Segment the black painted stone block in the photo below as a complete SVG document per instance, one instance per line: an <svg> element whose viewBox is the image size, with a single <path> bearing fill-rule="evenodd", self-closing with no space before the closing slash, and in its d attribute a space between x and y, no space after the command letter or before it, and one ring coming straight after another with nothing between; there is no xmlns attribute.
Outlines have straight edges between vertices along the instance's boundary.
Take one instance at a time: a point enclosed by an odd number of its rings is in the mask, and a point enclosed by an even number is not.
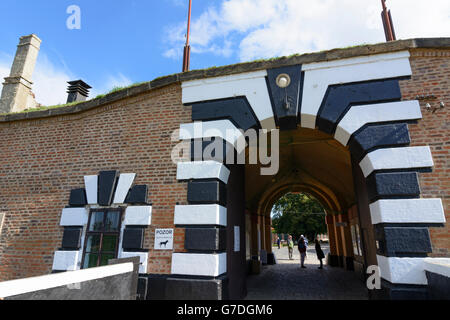
<svg viewBox="0 0 450 320"><path fill-rule="evenodd" d="M148 202L148 186L146 185L136 185L138 186L133 186L130 190L126 198L125 203L130 204L147 204Z"/></svg>
<svg viewBox="0 0 450 320"><path fill-rule="evenodd" d="M218 162L225 163L227 158L235 159L235 150L233 146L220 138L211 138L209 141L208 139L202 140L193 140L191 143L191 161L204 161L213 160Z"/></svg>
<svg viewBox="0 0 450 320"><path fill-rule="evenodd" d="M223 182L216 180L212 181L193 181L189 182L188 187L188 199L189 203L194 204L203 204L216 203L225 206L226 202L227 193L226 186Z"/></svg>
<svg viewBox="0 0 450 320"><path fill-rule="evenodd" d="M375 81L338 85L330 86L328 89L320 109L317 124L320 130L329 134L333 134L339 121L343 118L352 105L360 105L378 103L380 102L401 101L401 92L398 80L380 80Z"/></svg>
<svg viewBox="0 0 450 320"><path fill-rule="evenodd" d="M259 123L252 110L245 96L244 97L231 98L220 100L197 103L192 105L192 121L206 121L222 119L229 119L236 125L238 129L242 129L246 131L251 128L258 128L260 127Z"/></svg>
<svg viewBox="0 0 450 320"><path fill-rule="evenodd" d="M227 299L228 279L229 278L223 277L215 279L192 279L172 278L168 278L166 284L166 300L223 300Z"/></svg>
<svg viewBox="0 0 450 320"><path fill-rule="evenodd" d="M376 235L376 239L379 243L378 254L390 257L401 256L413 256L417 255L421 256L427 253L432 252L432 248L430 236L428 228L424 227L393 227L375 226Z"/></svg>
<svg viewBox="0 0 450 320"><path fill-rule="evenodd" d="M202 251L226 251L226 229L222 228L187 228L185 231L185 249L189 250Z"/></svg>
<svg viewBox="0 0 450 320"><path fill-rule="evenodd" d="M415 198L420 195L420 189L418 179L418 174L415 172L402 172L400 173L375 173L367 178L367 182L369 199L372 201L382 198L403 198L410 197Z"/></svg>
<svg viewBox="0 0 450 320"><path fill-rule="evenodd" d="M98 182L98 198L99 204L103 206L107 206L111 205L118 177L119 177L119 171L103 171L99 173Z"/></svg>
<svg viewBox="0 0 450 320"><path fill-rule="evenodd" d="M147 294L146 299L149 300L165 300L166 298L166 291L167 275L149 275L148 278Z"/></svg>
<svg viewBox="0 0 450 320"><path fill-rule="evenodd" d="M87 201L86 192L84 188L82 189L77 189L71 190L70 196L69 205L73 207L82 207L87 205Z"/></svg>
<svg viewBox="0 0 450 320"><path fill-rule="evenodd" d="M272 69L267 70L268 74L267 80L269 91L271 97L276 124L280 127L281 130L291 130L297 128L299 117L299 109L301 104L303 79L304 74L301 71L301 65L294 66L290 66ZM275 83L280 74L285 74L289 75L291 82L287 88L281 88ZM286 108L288 104L290 108Z"/></svg>
<svg viewBox="0 0 450 320"><path fill-rule="evenodd" d="M370 125L365 127L359 132L352 137L349 143L349 146L352 156L359 161L368 153L376 149L383 148L405 146L410 144L410 136L408 126L406 123L401 123L397 124L377 125Z"/></svg>
<svg viewBox="0 0 450 320"><path fill-rule="evenodd" d="M430 299L435 300L450 300L450 278L439 274L431 273L426 270L426 274L428 282L428 288Z"/></svg>
<svg viewBox="0 0 450 320"><path fill-rule="evenodd" d="M122 245L123 249L128 250L141 250L143 249L144 237L144 228L134 228L126 227L123 233L123 238Z"/></svg>
<svg viewBox="0 0 450 320"><path fill-rule="evenodd" d="M383 300L429 300L429 295L428 290L426 286L404 285L393 284L383 280L382 281L380 290L372 290L370 291L372 299Z"/></svg>
<svg viewBox="0 0 450 320"><path fill-rule="evenodd" d="M62 248L66 250L79 250L81 246L81 244L82 228L78 227L65 227L64 230L63 238L62 243Z"/></svg>

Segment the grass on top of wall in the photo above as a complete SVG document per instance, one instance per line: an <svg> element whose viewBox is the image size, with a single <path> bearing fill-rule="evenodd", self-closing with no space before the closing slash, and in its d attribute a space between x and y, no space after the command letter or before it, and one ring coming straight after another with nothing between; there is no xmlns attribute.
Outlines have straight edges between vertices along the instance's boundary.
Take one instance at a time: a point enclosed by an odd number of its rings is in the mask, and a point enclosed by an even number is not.
<svg viewBox="0 0 450 320"><path fill-rule="evenodd" d="M42 111L60 108L73 106L89 101L93 100L100 99L110 94L131 88L140 85L145 82L139 82L126 87L115 87L106 93L97 95L95 98L84 101L73 102L71 103L61 104L49 106L42 106L35 108L31 109L27 109L19 112L3 113L0 114L1 115L19 114L26 113Z"/></svg>

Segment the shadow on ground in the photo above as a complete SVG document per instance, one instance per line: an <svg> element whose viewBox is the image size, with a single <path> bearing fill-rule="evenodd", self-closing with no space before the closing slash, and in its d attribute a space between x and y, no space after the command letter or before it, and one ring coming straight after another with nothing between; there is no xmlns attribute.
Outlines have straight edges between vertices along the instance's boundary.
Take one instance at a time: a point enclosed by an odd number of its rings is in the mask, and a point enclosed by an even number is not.
<svg viewBox="0 0 450 320"><path fill-rule="evenodd" d="M277 264L272 266L264 266L260 275L253 275L248 277L247 282L248 294L246 300L368 300L368 290L354 272L345 270L341 268L332 268L325 265L323 270L319 270L319 261L316 256L314 248L308 250L308 256L305 265L307 269L300 269L300 256L297 250L294 248L294 260L288 260L288 248L273 248L277 260ZM323 249L326 255L328 252L328 247L324 246Z"/></svg>

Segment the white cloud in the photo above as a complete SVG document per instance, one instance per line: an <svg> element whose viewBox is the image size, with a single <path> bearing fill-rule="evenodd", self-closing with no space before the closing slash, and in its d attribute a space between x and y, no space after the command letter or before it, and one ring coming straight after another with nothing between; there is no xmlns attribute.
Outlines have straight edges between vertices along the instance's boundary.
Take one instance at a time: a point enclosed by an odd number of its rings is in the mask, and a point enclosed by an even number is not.
<svg viewBox="0 0 450 320"><path fill-rule="evenodd" d="M1 90L3 86L4 78L9 76L10 74L10 69L12 64L13 58L13 57L4 53L0 52L0 90Z"/></svg>
<svg viewBox="0 0 450 320"><path fill-rule="evenodd" d="M33 91L36 97L36 101L42 105L47 106L62 104L66 103L67 99L67 81L75 80L81 78L74 74L66 67L62 60L61 67L50 61L45 53L40 51L33 76ZM121 73L114 75L107 75L100 81L101 85L92 89L90 94L90 98L94 98L99 94L106 93L116 87L126 87L133 83L129 78ZM13 56L4 53L0 53L0 79L2 84L4 78L9 76L10 70L13 60ZM0 83L0 92L1 92L3 85Z"/></svg>
<svg viewBox="0 0 450 320"><path fill-rule="evenodd" d="M229 56L235 52L241 61L316 51L367 43L385 42L381 18L381 5L379 0L227 0L223 0L206 8L203 13L192 22L191 39L192 51L198 53L212 52L222 56ZM391 9L398 38L429 37L450 36L450 0L433 0L432 3L421 0L397 0L387 2ZM164 55L171 58L179 58L182 52L177 54L185 39L185 21L166 30L169 46Z"/></svg>
<svg viewBox="0 0 450 320"><path fill-rule="evenodd" d="M107 93L112 90L112 89L117 88L127 87L134 83L133 82L133 81L121 73L116 74L118 75L109 75L104 78L106 79L102 81L102 85L98 87L91 89L91 93L89 97L94 98L98 95Z"/></svg>
<svg viewBox="0 0 450 320"><path fill-rule="evenodd" d="M52 63L44 53L40 53L37 61L35 70L33 74L33 91L36 97L36 101L41 104L47 106L62 104L66 103L67 99L67 81L74 80L72 73L69 71L59 68Z"/></svg>
<svg viewBox="0 0 450 320"><path fill-rule="evenodd" d="M66 91L67 87L67 83L71 78L71 73L57 67L49 61L48 57L44 53L40 53L38 58L33 76L33 86L32 90L36 97L36 101L41 104L47 106L65 103L67 99L67 95ZM13 60L13 56L2 53L0 56L0 77L2 84L5 77L9 76ZM3 87L3 84L0 85L0 91Z"/></svg>

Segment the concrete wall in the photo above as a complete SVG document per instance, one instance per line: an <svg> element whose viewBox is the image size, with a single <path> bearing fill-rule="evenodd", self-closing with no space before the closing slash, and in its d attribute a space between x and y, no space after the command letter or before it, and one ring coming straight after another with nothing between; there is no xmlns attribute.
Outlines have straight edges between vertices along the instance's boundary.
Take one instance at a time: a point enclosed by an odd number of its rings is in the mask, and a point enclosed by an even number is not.
<svg viewBox="0 0 450 320"><path fill-rule="evenodd" d="M7 300L136 300L136 289L138 278L137 270L132 263L122 263L122 264L71 272L59 273L40 277L9 281L0 283L0 298Z"/></svg>

